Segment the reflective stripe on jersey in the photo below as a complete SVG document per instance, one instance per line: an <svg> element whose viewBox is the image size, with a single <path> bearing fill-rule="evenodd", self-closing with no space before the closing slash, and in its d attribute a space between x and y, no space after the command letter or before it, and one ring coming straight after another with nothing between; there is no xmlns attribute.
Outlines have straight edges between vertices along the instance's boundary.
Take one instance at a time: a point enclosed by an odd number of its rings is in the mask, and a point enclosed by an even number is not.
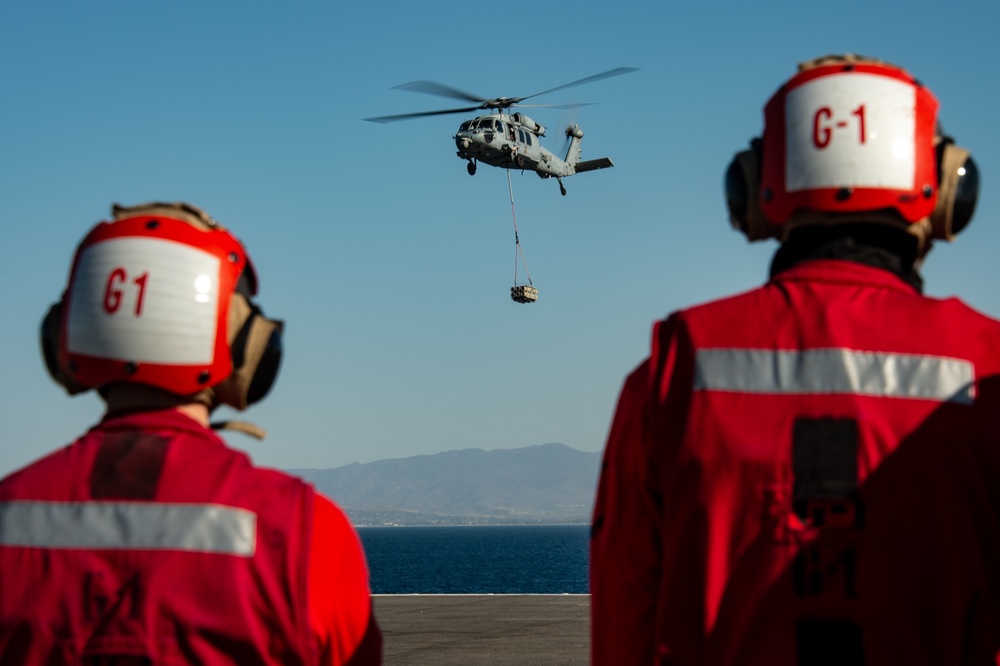
<svg viewBox="0 0 1000 666"><path fill-rule="evenodd" d="M920 399L944 402L973 403L975 367L970 361L937 356L858 351L838 348L797 350L728 349L697 349L694 389L765 394L853 394L871 396Z"/></svg>
<svg viewBox="0 0 1000 666"><path fill-rule="evenodd" d="M256 514L248 510L217 505L168 503L9 501L0 503L0 545L60 549L134 549L175 550L251 557L255 550Z"/></svg>

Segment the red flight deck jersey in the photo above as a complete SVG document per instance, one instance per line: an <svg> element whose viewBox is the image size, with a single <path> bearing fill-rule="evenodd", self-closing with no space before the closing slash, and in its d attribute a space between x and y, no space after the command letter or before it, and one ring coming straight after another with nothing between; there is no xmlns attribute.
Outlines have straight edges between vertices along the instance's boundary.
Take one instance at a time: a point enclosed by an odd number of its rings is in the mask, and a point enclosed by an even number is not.
<svg viewBox="0 0 1000 666"><path fill-rule="evenodd" d="M0 481L0 663L35 665L92 663L242 665L381 663L381 640L371 610L366 564L358 538L341 510L302 481L280 472L253 467L246 455L229 448L212 432L179 412L167 410L106 419L77 441Z"/></svg>
<svg viewBox="0 0 1000 666"><path fill-rule="evenodd" d="M956 300L925 297L888 270L844 260L822 259L797 264L750 292L675 313L654 327L650 357L625 381L608 440L595 508L591 550L593 664L752 665L868 664L946 665L1000 663L1000 336L1000 324Z"/></svg>

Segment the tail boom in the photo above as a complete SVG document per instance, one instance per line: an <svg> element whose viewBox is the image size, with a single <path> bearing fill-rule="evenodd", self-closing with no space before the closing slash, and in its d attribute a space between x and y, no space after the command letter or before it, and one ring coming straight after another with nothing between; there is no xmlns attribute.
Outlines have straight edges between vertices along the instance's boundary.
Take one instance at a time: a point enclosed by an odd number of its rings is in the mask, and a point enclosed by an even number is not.
<svg viewBox="0 0 1000 666"><path fill-rule="evenodd" d="M570 140L564 162L572 169L572 174L613 167L614 165L610 158L606 157L592 160L581 161L581 140L583 136L583 132L578 126L572 125L565 130L566 135Z"/></svg>

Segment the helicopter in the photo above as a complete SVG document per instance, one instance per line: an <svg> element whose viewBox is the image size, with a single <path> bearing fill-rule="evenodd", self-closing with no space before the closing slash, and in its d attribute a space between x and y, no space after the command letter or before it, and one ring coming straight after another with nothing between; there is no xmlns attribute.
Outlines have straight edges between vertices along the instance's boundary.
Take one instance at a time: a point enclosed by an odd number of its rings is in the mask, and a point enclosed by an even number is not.
<svg viewBox="0 0 1000 666"><path fill-rule="evenodd" d="M467 160L467 172L474 176L479 162L495 167L534 171L541 179L556 178L562 195L568 193L561 179L583 172L613 167L611 159L606 157L585 161L581 159L581 140L584 132L575 124L570 124L564 131L567 143L562 159L541 145L540 138L546 135L546 128L521 112L509 113L513 107L538 107L577 108L586 104L521 104L524 100L560 90L635 71L634 67L619 67L524 97L508 97L486 98L437 82L422 80L400 85L394 88L431 94L474 102L476 106L366 118L370 122L387 123L421 117L469 112L482 109L492 112L462 122L454 138L458 157Z"/></svg>

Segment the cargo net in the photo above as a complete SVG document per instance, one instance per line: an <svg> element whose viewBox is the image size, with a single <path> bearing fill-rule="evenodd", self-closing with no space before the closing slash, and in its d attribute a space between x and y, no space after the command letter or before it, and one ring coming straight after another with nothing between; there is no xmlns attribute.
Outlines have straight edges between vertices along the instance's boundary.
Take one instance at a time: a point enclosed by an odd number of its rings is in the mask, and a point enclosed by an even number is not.
<svg viewBox="0 0 1000 666"><path fill-rule="evenodd" d="M514 283L510 290L511 299L518 303L532 303L538 300L538 290L533 286L519 238L516 221L516 215L510 173L507 169L507 176L512 212L515 240ZM523 266L527 284L519 284L518 277L519 260Z"/></svg>

